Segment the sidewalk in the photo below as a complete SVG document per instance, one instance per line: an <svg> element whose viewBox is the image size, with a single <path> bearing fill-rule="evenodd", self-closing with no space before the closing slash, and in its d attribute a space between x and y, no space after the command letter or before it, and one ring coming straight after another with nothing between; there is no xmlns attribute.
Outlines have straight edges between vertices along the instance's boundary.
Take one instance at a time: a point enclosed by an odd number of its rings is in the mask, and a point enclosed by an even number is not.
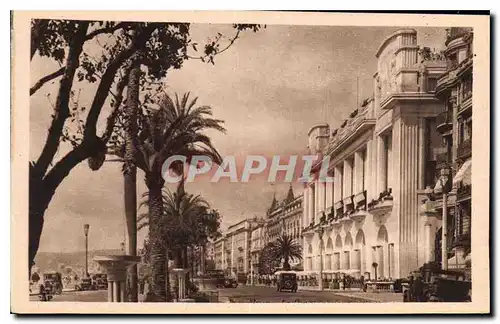
<svg viewBox="0 0 500 324"><path fill-rule="evenodd" d="M384 303L391 302L403 302L403 293L385 292L364 292L358 289L348 290L342 290L336 289L324 288L323 291L334 293L334 294L347 297L360 298L372 302L380 302ZM299 286L298 289L300 291L319 291L319 287L309 286Z"/></svg>
<svg viewBox="0 0 500 324"><path fill-rule="evenodd" d="M385 303L392 303L403 302L403 293L385 292L373 292L351 291L346 291L332 290L335 294L348 297L359 298L372 302Z"/></svg>

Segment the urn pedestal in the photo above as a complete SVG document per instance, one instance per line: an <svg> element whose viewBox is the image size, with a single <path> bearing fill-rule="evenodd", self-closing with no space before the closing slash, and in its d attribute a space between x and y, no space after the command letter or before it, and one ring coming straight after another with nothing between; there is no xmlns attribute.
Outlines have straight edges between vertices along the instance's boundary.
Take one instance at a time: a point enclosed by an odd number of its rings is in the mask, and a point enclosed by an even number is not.
<svg viewBox="0 0 500 324"><path fill-rule="evenodd" d="M127 269L139 262L141 258L137 256L121 255L111 255L107 256L97 256L93 258L105 271L107 275L108 287L108 302L126 302L125 288L125 284L127 276Z"/></svg>

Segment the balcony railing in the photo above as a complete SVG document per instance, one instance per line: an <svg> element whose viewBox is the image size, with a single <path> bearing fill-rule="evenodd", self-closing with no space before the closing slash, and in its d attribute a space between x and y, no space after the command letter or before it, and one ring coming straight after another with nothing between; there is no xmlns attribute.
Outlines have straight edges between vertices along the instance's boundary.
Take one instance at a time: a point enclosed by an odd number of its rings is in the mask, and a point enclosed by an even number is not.
<svg viewBox="0 0 500 324"><path fill-rule="evenodd" d="M471 139L468 139L459 144L457 148L457 158L464 160L470 157L471 157L472 151L472 143Z"/></svg>
<svg viewBox="0 0 500 324"><path fill-rule="evenodd" d="M345 214L346 213L350 212L354 210L354 206L353 197L355 196L351 196L343 199L343 203L345 207L344 210Z"/></svg>
<svg viewBox="0 0 500 324"><path fill-rule="evenodd" d="M358 209L366 209L366 191L362 191L354 196L354 200L355 208Z"/></svg>
<svg viewBox="0 0 500 324"><path fill-rule="evenodd" d="M343 204L342 200L338 201L334 204L335 211L335 215L336 217L340 217L343 213Z"/></svg>
<svg viewBox="0 0 500 324"><path fill-rule="evenodd" d="M439 133L443 134L451 130L452 128L452 115L450 111L445 111L441 113L436 117L436 129Z"/></svg>

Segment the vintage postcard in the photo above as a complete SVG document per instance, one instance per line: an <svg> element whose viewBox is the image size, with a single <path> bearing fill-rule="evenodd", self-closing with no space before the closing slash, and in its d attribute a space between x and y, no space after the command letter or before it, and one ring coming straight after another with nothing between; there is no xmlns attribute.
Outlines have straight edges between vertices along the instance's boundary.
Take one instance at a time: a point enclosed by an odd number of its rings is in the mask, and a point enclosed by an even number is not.
<svg viewBox="0 0 500 324"><path fill-rule="evenodd" d="M289 314L486 313L490 312L489 206L490 70L490 18L488 14L463 15L265 12L94 12L14 12L12 23L12 180L11 309L13 313L114 313L163 314L192 313Z"/></svg>

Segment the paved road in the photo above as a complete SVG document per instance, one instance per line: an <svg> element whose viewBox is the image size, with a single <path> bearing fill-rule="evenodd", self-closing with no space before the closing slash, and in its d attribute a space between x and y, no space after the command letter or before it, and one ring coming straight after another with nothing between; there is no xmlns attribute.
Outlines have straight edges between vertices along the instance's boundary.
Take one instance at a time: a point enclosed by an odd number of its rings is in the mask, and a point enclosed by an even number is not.
<svg viewBox="0 0 500 324"><path fill-rule="evenodd" d="M253 286L241 286L232 289L230 288L220 290L219 297L228 297L231 302L239 303L258 302L309 302L327 302L331 303L366 302L366 300L352 297L338 295L333 292L327 291L299 291L294 293L292 292L278 292L275 287Z"/></svg>
<svg viewBox="0 0 500 324"><path fill-rule="evenodd" d="M228 297L230 301L235 303L262 302L266 303L277 302L327 302L331 303L354 302L367 302L363 299L348 296L344 296L328 291L299 291L295 293L289 292L277 292L275 287L251 286L240 286L236 288L219 289L219 297ZM55 295L51 302L77 301L80 302L107 302L107 290L99 290L101 291L65 292L60 295ZM38 296L30 296L30 301L39 301Z"/></svg>
<svg viewBox="0 0 500 324"><path fill-rule="evenodd" d="M60 295L54 295L54 297L51 301L59 302L64 301L70 301L75 302L73 301L84 302L107 302L107 290L99 290L97 291L84 291L78 292L74 291L70 292L64 292ZM39 301L39 296L30 296L30 301Z"/></svg>

